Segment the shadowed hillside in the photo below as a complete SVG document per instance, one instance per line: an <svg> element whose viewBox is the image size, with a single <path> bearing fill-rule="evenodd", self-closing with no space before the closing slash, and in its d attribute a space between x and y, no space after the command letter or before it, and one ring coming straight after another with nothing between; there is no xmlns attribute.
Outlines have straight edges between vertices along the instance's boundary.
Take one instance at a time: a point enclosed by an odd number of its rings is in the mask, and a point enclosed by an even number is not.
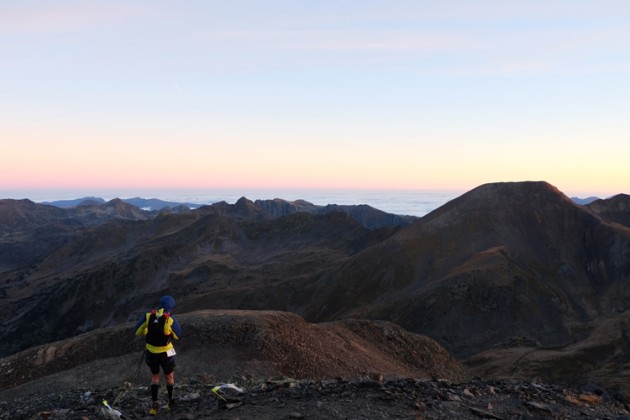
<svg viewBox="0 0 630 420"><path fill-rule="evenodd" d="M574 203L549 184L529 182L512 184L488 184L466 193L389 238L346 261L340 270L315 285L313 303L305 315L316 320L349 317L364 317L391 320L410 330L435 338L458 357L466 358L490 348L520 346L555 348L571 345L585 339L600 320L617 317L619 313L628 309L630 302L630 230L607 221ZM630 362L630 353L627 341L607 342L606 357L622 352L621 360Z"/></svg>
<svg viewBox="0 0 630 420"><path fill-rule="evenodd" d="M250 201L241 198L234 206L223 203L180 214L166 213L147 220L112 220L102 224L74 229L61 236L58 224L50 223L53 239L41 252L33 253L30 245L37 243L39 230L25 229L19 246L16 241L3 242L7 256L21 248L25 254L20 261L29 265L0 273L0 294L4 307L14 315L3 321L2 336L14 338L0 342L0 354L8 354L30 346L64 338L93 329L135 319L139 307L166 292L176 294L183 310L210 308L237 308L294 310L310 299L300 285L338 265L340 261L391 234L396 228L373 230L366 228L344 213L329 213L321 216L299 213L274 218ZM19 332L37 329L39 334L25 335Z"/></svg>

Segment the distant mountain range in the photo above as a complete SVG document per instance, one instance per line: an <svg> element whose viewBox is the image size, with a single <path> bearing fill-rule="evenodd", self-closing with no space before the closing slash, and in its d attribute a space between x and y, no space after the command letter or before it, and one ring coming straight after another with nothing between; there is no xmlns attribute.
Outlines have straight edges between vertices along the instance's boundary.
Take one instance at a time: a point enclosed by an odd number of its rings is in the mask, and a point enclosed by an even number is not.
<svg viewBox="0 0 630 420"><path fill-rule="evenodd" d="M166 201L155 198L148 199L137 197L122 199L122 201L147 211L159 211L165 209L175 209L183 206L191 209L195 209L203 206L202 204L183 202L178 202ZM68 208L87 205L99 205L107 202L103 198L97 197L85 197L69 200L47 201L41 203L63 208ZM321 206L316 206L304 200L297 200L292 202L288 202L290 206L301 211L312 212ZM576 204L585 205L600 199L599 197L591 196L586 198L570 197ZM265 201L285 201L277 199L275 200L262 200Z"/></svg>
<svg viewBox="0 0 630 420"><path fill-rule="evenodd" d="M169 209L178 208L183 206L193 210L202 206L202 205L193 203L164 201L156 198L147 199L138 197L123 199L121 201L147 211L159 211L165 209ZM85 197L81 198L68 200L61 200L41 203L62 208L69 208L81 206L92 206L104 204L107 201L102 198L98 197Z"/></svg>
<svg viewBox="0 0 630 420"><path fill-rule="evenodd" d="M546 182L490 183L470 191L421 218L392 215L367 206L317 206L304 201L267 200L253 201L242 198L232 205L222 202L193 209L178 207L148 212L121 200L62 208L20 200L0 200L0 303L5 311L0 330L0 356L90 331L134 321L147 306L166 293L177 296L179 313L223 309L288 311L318 323L351 318L392 321L411 332L431 337L480 376L534 378L575 383L593 382L615 387L630 395L630 337L630 196L620 195L580 206Z"/></svg>
<svg viewBox="0 0 630 420"><path fill-rule="evenodd" d="M589 204L592 202L600 199L599 197L591 196L589 197L583 198L575 197L571 197L571 200L575 202L576 204L585 205Z"/></svg>

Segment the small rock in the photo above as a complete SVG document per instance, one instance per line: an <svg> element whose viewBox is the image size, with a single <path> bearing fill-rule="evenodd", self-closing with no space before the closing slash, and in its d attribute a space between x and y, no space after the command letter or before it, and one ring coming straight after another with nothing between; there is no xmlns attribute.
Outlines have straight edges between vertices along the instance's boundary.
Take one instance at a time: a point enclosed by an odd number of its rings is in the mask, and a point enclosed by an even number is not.
<svg viewBox="0 0 630 420"><path fill-rule="evenodd" d="M242 405L242 402L236 402L234 403L229 403L225 405L225 408L229 410L232 409L236 408Z"/></svg>
<svg viewBox="0 0 630 420"><path fill-rule="evenodd" d="M193 393L187 394L180 398L183 401L192 401L196 400L200 398L200 394L195 392L196 393Z"/></svg>
<svg viewBox="0 0 630 420"><path fill-rule="evenodd" d="M427 406L424 402L420 401L416 401L415 403L414 401L413 407L417 410L421 411L425 411L427 410Z"/></svg>
<svg viewBox="0 0 630 420"><path fill-rule="evenodd" d="M238 407L242 405L242 400L238 398L229 398L225 399L219 399L218 402L218 407L221 408L230 410Z"/></svg>
<svg viewBox="0 0 630 420"><path fill-rule="evenodd" d="M549 406L543 403L538 402L534 401L531 401L526 403L527 406L541 411L551 412L551 410Z"/></svg>
<svg viewBox="0 0 630 420"><path fill-rule="evenodd" d="M590 394L583 394L579 395L578 400L591 405L598 405L602 403L602 397L598 395Z"/></svg>
<svg viewBox="0 0 630 420"><path fill-rule="evenodd" d="M471 412L477 416L483 418L489 418L499 420L505 420L501 417L497 416L492 413L473 407L470 407Z"/></svg>
<svg viewBox="0 0 630 420"><path fill-rule="evenodd" d="M368 376L369 378L374 381L382 382L384 378L384 374L372 372L368 374Z"/></svg>
<svg viewBox="0 0 630 420"><path fill-rule="evenodd" d="M379 382L380 381L367 380L363 380L357 383L358 388L359 387L372 388L381 388L383 387L383 383Z"/></svg>

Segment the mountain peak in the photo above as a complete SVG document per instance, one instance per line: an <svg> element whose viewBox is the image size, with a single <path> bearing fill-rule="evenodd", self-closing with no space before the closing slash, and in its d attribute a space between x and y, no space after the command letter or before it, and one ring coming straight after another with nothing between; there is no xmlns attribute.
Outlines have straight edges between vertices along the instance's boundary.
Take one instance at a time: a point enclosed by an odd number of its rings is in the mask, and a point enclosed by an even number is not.
<svg viewBox="0 0 630 420"><path fill-rule="evenodd" d="M519 182L504 182L484 184L476 188L461 196L463 198L474 197L484 199L500 200L502 201L515 200L518 204L522 201L529 202L533 199L539 200L544 199L558 199L572 203L570 199L556 187L544 181L523 181Z"/></svg>
<svg viewBox="0 0 630 420"><path fill-rule="evenodd" d="M512 182L490 183L482 185L460 196L425 216L424 221L434 220L440 224L449 223L449 219L460 219L477 215L477 217L497 217L528 213L569 208L574 209L578 207L574 202L554 186L544 181L526 181L522 182Z"/></svg>

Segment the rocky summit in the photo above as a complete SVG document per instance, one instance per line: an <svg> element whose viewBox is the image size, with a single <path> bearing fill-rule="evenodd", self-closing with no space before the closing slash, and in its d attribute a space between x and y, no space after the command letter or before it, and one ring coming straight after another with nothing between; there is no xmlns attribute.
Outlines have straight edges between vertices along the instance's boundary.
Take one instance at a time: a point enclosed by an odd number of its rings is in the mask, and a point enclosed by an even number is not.
<svg viewBox="0 0 630 420"><path fill-rule="evenodd" d="M365 206L315 206L304 201L267 200L253 202L242 197L236 204L219 203L194 209L146 211L120 200L62 208L20 200L0 200L0 303L4 310L0 331L0 410L4 418L92 417L101 415L103 398L132 417L142 417L147 405L146 380L135 380L147 368L138 363L142 343L131 337L132 324L164 294L174 295L185 334L178 346L178 398L183 399L170 418L202 417L248 418L257 411L268 418L423 418L576 418L625 418L630 390L630 205L625 194L579 206L547 182L490 183L471 190L420 219L390 215ZM229 405L207 388L229 382L247 391Z"/></svg>

